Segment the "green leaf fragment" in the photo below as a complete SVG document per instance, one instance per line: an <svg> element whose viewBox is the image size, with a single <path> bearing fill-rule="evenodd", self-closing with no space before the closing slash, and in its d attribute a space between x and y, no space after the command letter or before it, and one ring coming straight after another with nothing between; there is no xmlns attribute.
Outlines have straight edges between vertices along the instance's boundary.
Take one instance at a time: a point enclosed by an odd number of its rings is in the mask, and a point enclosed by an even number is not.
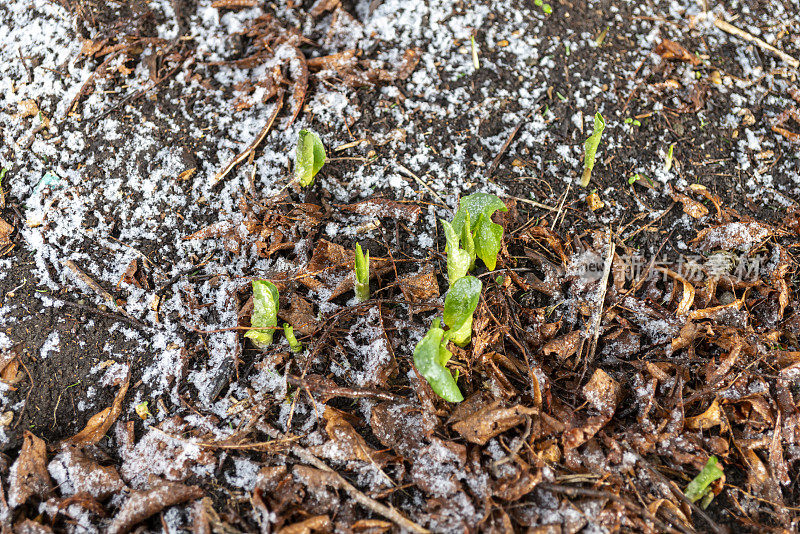
<svg viewBox="0 0 800 534"><path fill-rule="evenodd" d="M370 299L369 276L369 251L364 254L359 243L356 246L354 272L355 270L355 279L354 286L356 297L359 302L364 302Z"/></svg>
<svg viewBox="0 0 800 534"><path fill-rule="evenodd" d="M436 319L428 332L416 346L413 355L414 364L417 369L430 385L434 392L448 402L461 402L464 398L457 386L456 381L450 372L445 366L452 355L447 349L444 337L445 332L440 326L440 320Z"/></svg>
<svg viewBox="0 0 800 534"><path fill-rule="evenodd" d="M587 187L591 177L591 173L595 163L596 152L600 144L602 133L605 127L605 120L599 112L596 112L594 119L594 129L592 134L585 142L585 148L584 171L581 180L581 187Z"/></svg>
<svg viewBox="0 0 800 534"><path fill-rule="evenodd" d="M669 147L667 154L665 158L664 171L668 173L671 169L673 162L673 152L675 143L671 143Z"/></svg>
<svg viewBox="0 0 800 534"><path fill-rule="evenodd" d="M475 231L475 253L486 265L489 270L496 269L497 257L502 246L503 230L502 226L492 222L490 218L482 214L479 218Z"/></svg>
<svg viewBox="0 0 800 534"><path fill-rule="evenodd" d="M279 302L279 296L277 288L273 283L265 280L255 280L252 282L253 294L253 310L251 318L251 327L253 328L245 333L245 337L249 338L256 347L263 350L271 344L273 339L275 327L277 326L277 314Z"/></svg>
<svg viewBox="0 0 800 534"><path fill-rule="evenodd" d="M453 283L447 293L444 306L444 322L449 327L448 336L453 342L462 347L468 344L471 339L471 331L473 316L479 301L482 288L482 282L473 276L466 276Z"/></svg>
<svg viewBox="0 0 800 534"><path fill-rule="evenodd" d="M293 327L287 323L284 323L283 327L285 336L290 346L291 352L298 353L302 352L303 348L302 344L298 341L293 331Z"/></svg>
<svg viewBox="0 0 800 534"><path fill-rule="evenodd" d="M306 130L300 130L298 138L295 160L295 176L301 186L306 187L312 184L316 175L323 166L326 160L326 155L324 147L320 138L316 133Z"/></svg>
<svg viewBox="0 0 800 534"><path fill-rule="evenodd" d="M713 498L710 486L713 482L723 477L723 469L719 467L717 457L711 456L704 467L698 475L689 483L684 492L687 498L692 502L696 502L702 499L703 508L706 508Z"/></svg>
<svg viewBox="0 0 800 534"><path fill-rule="evenodd" d="M467 274L472 263L472 258L469 252L460 247L460 240L458 234L451 224L443 220L441 220L445 233L447 245L446 244L448 278L451 285Z"/></svg>
<svg viewBox="0 0 800 534"><path fill-rule="evenodd" d="M459 204L459 208L454 218L452 225L459 236L468 216L471 226L470 230L474 233L478 218L482 214L486 215L490 220L495 211L508 211L508 209L500 198L493 194L479 193L474 193L466 197L462 198Z"/></svg>

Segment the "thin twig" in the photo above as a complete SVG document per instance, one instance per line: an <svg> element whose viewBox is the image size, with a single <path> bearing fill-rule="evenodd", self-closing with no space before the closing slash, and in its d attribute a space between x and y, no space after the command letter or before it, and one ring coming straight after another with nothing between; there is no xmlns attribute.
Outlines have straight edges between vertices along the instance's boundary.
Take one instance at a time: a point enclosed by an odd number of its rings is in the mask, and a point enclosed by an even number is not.
<svg viewBox="0 0 800 534"><path fill-rule="evenodd" d="M592 318L590 330L592 337L589 347L587 362L591 363L594 358L600 331L600 325L603 314L604 302L607 290L608 281L610 276L615 250L615 244L612 238L612 233L610 227L607 232L608 251L605 262L604 269L598 292L597 300Z"/></svg>
<svg viewBox="0 0 800 534"><path fill-rule="evenodd" d="M393 394L376 389L364 388L351 388L335 386L329 386L289 375L285 378L289 384L293 386L305 388L311 392L321 394L332 397L343 397L356 399L365 398L371 398L386 401L390 401L399 402L405 400L401 397Z"/></svg>
<svg viewBox="0 0 800 534"><path fill-rule="evenodd" d="M716 27L725 32L738 37L748 42L754 43L761 48L774 54L794 68L800 68L800 60L797 59L773 46L759 38L726 22L719 17L714 23Z"/></svg>
<svg viewBox="0 0 800 534"><path fill-rule="evenodd" d="M427 183L411 171L399 163L396 164L399 170L416 180L419 184L426 188L440 203L452 213L453 211L442 198L442 197L435 192Z"/></svg>
<svg viewBox="0 0 800 534"><path fill-rule="evenodd" d="M486 179L489 180L499 165L500 161L518 132L530 115L530 113L518 122L518 123L500 149L500 150L490 166L486 174Z"/></svg>
<svg viewBox="0 0 800 534"><path fill-rule="evenodd" d="M216 185L237 165L246 159L254 151L267 135L279 113L283 106L283 91L278 92L278 100L275 109L266 124L248 147L227 164L215 177L212 185Z"/></svg>
<svg viewBox="0 0 800 534"><path fill-rule="evenodd" d="M501 195L505 198L511 199L531 205L544 209L551 211L558 211L558 209L541 203L535 201L513 196L509 195Z"/></svg>

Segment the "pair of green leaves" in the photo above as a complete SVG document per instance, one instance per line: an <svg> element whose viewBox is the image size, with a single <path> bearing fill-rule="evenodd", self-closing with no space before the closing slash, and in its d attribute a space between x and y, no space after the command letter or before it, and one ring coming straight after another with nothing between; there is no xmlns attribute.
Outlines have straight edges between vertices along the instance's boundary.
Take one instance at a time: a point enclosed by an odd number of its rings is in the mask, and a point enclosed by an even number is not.
<svg viewBox="0 0 800 534"><path fill-rule="evenodd" d="M481 259L490 271L495 269L498 255L502 245L503 227L491 221L492 214L497 211L507 211L507 208L500 198L494 195L483 193L475 193L461 199L458 210L452 222L441 221L444 228L447 245L447 259L448 277L451 285L464 276L474 267L476 257Z"/></svg>
<svg viewBox="0 0 800 534"><path fill-rule="evenodd" d="M715 495L711 490L711 484L724 476L724 472L718 464L718 460L715 456L711 456L702 470L689 484L684 492L687 498L692 502L702 501L700 505L705 510L713 499Z"/></svg>
<svg viewBox="0 0 800 534"><path fill-rule="evenodd" d="M464 276L455 282L446 295L444 310L444 321L449 329L445 332L440 326L441 320L437 317L426 335L416 346L413 357L415 366L437 395L450 402L461 402L464 398L457 386L457 376L454 378L446 366L452 354L447 348L447 343L451 340L459 346L464 346L470 342L473 317L480 298L482 283L476 277Z"/></svg>
<svg viewBox="0 0 800 534"><path fill-rule="evenodd" d="M277 328L277 315L279 307L279 293L277 288L272 282L265 280L254 280L252 284L253 296L253 311L251 315L251 329L245 333L245 337L250 339L257 348L262 350L267 348L273 341L274 333ZM292 326L285 322L283 326L285 336L293 353L298 353L302 351L302 344L297 340Z"/></svg>
<svg viewBox="0 0 800 534"><path fill-rule="evenodd" d="M303 188L313 184L314 178L323 166L326 160L326 155L324 147L320 138L316 133L306 130L300 130L296 149L295 162L295 177Z"/></svg>
<svg viewBox="0 0 800 534"><path fill-rule="evenodd" d="M369 251L364 254L359 243L356 244L354 271L355 278L354 285L355 293L356 297L359 302L364 302L370 299L369 276Z"/></svg>

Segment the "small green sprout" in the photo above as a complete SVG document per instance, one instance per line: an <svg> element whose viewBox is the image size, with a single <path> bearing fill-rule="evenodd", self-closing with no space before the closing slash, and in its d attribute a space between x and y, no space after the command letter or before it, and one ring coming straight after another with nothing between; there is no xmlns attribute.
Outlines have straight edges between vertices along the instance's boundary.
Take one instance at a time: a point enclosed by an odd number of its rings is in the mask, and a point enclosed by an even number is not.
<svg viewBox="0 0 800 534"><path fill-rule="evenodd" d="M605 29L603 29L595 40L595 46L600 47L603 43L605 39L610 28L610 26L606 26Z"/></svg>
<svg viewBox="0 0 800 534"><path fill-rule="evenodd" d="M457 377L453 377L449 370L445 367L452 355L446 348L445 332L440 326L440 319L436 318L429 331L416 346L413 355L414 364L417 369L430 385L434 392L448 402L461 402L464 398L457 385Z"/></svg>
<svg viewBox="0 0 800 534"><path fill-rule="evenodd" d="M253 280L252 284L253 294L253 304L254 306L251 318L251 327L253 328L245 333L245 337L249 338L256 347L263 350L271 344L273 339L274 331L277 325L277 315L279 303L279 296L277 288L274 284L266 280Z"/></svg>
<svg viewBox="0 0 800 534"><path fill-rule="evenodd" d="M444 307L444 322L449 328L446 336L460 347L466 346L471 339L473 316L479 302L482 286L481 281L472 276L465 276L454 283L447 292Z"/></svg>
<svg viewBox="0 0 800 534"><path fill-rule="evenodd" d="M599 112L596 112L594 119L594 129L592 134L585 142L585 152L584 169L581 180L581 187L587 187L591 178L592 170L594 166L596 153L600 143L602 133L605 127L605 120Z"/></svg>
<svg viewBox="0 0 800 534"><path fill-rule="evenodd" d="M354 284L355 294L358 301L364 302L370 299L369 277L369 251L364 254L359 243L356 244L354 271L355 279Z"/></svg>
<svg viewBox="0 0 800 534"><path fill-rule="evenodd" d="M552 6L549 4L545 4L547 3L543 4L542 9L545 14L552 14Z"/></svg>
<svg viewBox="0 0 800 534"><path fill-rule="evenodd" d="M715 496L710 487L713 482L723 477L724 475L722 468L718 466L718 460L715 456L711 456L704 467L698 475L689 483L684 492L687 498L693 503L700 500L702 509L706 509Z"/></svg>
<svg viewBox="0 0 800 534"><path fill-rule="evenodd" d="M567 101L567 99L564 95L557 91L556 90L556 95L559 99L560 101L565 102Z"/></svg>
<svg viewBox="0 0 800 534"><path fill-rule="evenodd" d="M283 327L285 336L290 346L291 352L298 353L302 352L303 348L302 344L299 342L294 334L293 327L287 323L284 323Z"/></svg>
<svg viewBox="0 0 800 534"><path fill-rule="evenodd" d="M143 421L149 418L153 418L153 416L149 410L148 405L148 401L143 401L135 406L135 412Z"/></svg>
<svg viewBox="0 0 800 534"><path fill-rule="evenodd" d="M630 124L637 127L641 126L641 122L637 119L628 117L624 121L625 124Z"/></svg>
<svg viewBox="0 0 800 534"><path fill-rule="evenodd" d="M468 273L474 260L471 254L466 250L460 247L460 237L451 224L444 220L440 220L445 232L446 241L447 265L448 279L451 285Z"/></svg>
<svg viewBox="0 0 800 534"><path fill-rule="evenodd" d="M502 246L503 227L493 222L491 218L495 211L508 211L508 209L498 196L484 193L474 193L461 199L458 210L453 221L452 227L457 235L462 234L465 238L468 234L474 242L474 252L471 256L471 262L474 263L475 255L484 262L489 270L495 270L497 257ZM451 285L455 282L452 278ZM469 246L468 242L465 247Z"/></svg>
<svg viewBox="0 0 800 534"><path fill-rule="evenodd" d="M316 133L306 130L300 130L298 138L295 160L295 176L301 186L306 187L312 184L316 175L323 166L326 160L326 155L324 147L320 138Z"/></svg>
<svg viewBox="0 0 800 534"><path fill-rule="evenodd" d="M667 154L665 158L664 170L665 172L669 172L672 166L673 162L673 151L675 144L676 143L672 143L669 148Z"/></svg>

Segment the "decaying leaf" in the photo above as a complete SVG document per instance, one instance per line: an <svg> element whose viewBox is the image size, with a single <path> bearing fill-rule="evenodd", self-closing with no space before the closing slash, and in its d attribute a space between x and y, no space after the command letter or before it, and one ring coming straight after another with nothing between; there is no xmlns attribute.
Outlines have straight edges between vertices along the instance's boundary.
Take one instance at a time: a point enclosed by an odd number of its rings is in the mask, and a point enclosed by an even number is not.
<svg viewBox="0 0 800 534"><path fill-rule="evenodd" d="M707 207L701 203L684 194L673 192L671 196L677 202L681 202L683 206L683 211L692 217L698 219L706 216L709 212Z"/></svg>
<svg viewBox="0 0 800 534"><path fill-rule="evenodd" d="M722 409L717 399L715 399L712 403L702 414L692 417L685 417L685 424L687 428L694 429L707 430L715 426L724 425L724 414L722 413Z"/></svg>
<svg viewBox="0 0 800 534"><path fill-rule="evenodd" d="M108 534L123 534L129 532L138 524L150 517L171 506L202 497L204 493L198 486L188 486L184 484L165 482L153 477L150 489L144 490L133 490L128 496L121 508L112 521L107 530Z"/></svg>
<svg viewBox="0 0 800 534"><path fill-rule="evenodd" d="M665 39L654 49L655 53L667 60L676 60L689 63L696 66L700 64L701 60L696 56L687 51L682 45L670 40Z"/></svg>
<svg viewBox="0 0 800 534"><path fill-rule="evenodd" d="M52 486L50 477L47 468L47 454L45 442L28 431L24 431L23 441L18 458L10 468L8 483L8 505L13 509L23 504L33 495L43 498L50 492Z"/></svg>
<svg viewBox="0 0 800 534"><path fill-rule="evenodd" d="M122 411L122 404L128 389L130 376L128 375L125 379L116 395L111 407L105 409L99 413L91 417L82 431L72 437L64 442L78 445L83 444L95 444L99 442L117 419Z"/></svg>
<svg viewBox="0 0 800 534"><path fill-rule="evenodd" d="M331 522L328 515L318 515L282 528L278 532L278 534L311 534L314 532L329 532L331 529Z"/></svg>
<svg viewBox="0 0 800 534"><path fill-rule="evenodd" d="M581 334L579 330L574 331L549 341L543 348L544 354L555 354L559 361L562 361L571 356L577 353L580 346Z"/></svg>
<svg viewBox="0 0 800 534"><path fill-rule="evenodd" d="M780 233L778 230L766 224L758 222L732 222L719 226L703 229L691 243L698 243L698 248L704 252L717 249L728 250L733 250L737 249L747 251L754 245L764 241L769 237Z"/></svg>
<svg viewBox="0 0 800 534"><path fill-rule="evenodd" d="M88 457L81 448L66 444L62 449L50 462L48 469L53 478L57 482L62 495L86 494L96 499L103 500L123 489L125 485L114 466L103 466Z"/></svg>
<svg viewBox="0 0 800 534"><path fill-rule="evenodd" d="M490 405L478 410L453 424L453 429L469 442L484 446L492 438L524 422L529 417L539 413L538 409L518 405L508 408L502 407L499 402L495 402Z"/></svg>
<svg viewBox="0 0 800 534"><path fill-rule="evenodd" d="M330 440L322 445L316 446L309 449L316 455L336 461L357 461L381 465L385 463L386 455L378 452L368 445L364 439L346 419L344 413L331 407L326 407L324 414L326 422L325 431Z"/></svg>
<svg viewBox="0 0 800 534"><path fill-rule="evenodd" d="M439 288L434 269L428 265L420 272L407 275L402 277L398 282L401 291L406 299L411 302L425 302L433 300L439 297Z"/></svg>
<svg viewBox="0 0 800 534"><path fill-rule="evenodd" d="M596 369L588 383L583 388L584 395L588 402L600 413L608 417L612 416L620 399L620 387L618 382L601 369Z"/></svg>
<svg viewBox="0 0 800 534"><path fill-rule="evenodd" d="M9 245L12 243L10 237L14 230L14 227L1 218L0 219L0 247L4 247Z"/></svg>
<svg viewBox="0 0 800 534"><path fill-rule="evenodd" d="M337 206L341 209L369 217L399 219L404 220L410 223L416 223L419 219L422 210L418 204L407 202L400 202L389 199L379 198L373 198L353 204Z"/></svg>

